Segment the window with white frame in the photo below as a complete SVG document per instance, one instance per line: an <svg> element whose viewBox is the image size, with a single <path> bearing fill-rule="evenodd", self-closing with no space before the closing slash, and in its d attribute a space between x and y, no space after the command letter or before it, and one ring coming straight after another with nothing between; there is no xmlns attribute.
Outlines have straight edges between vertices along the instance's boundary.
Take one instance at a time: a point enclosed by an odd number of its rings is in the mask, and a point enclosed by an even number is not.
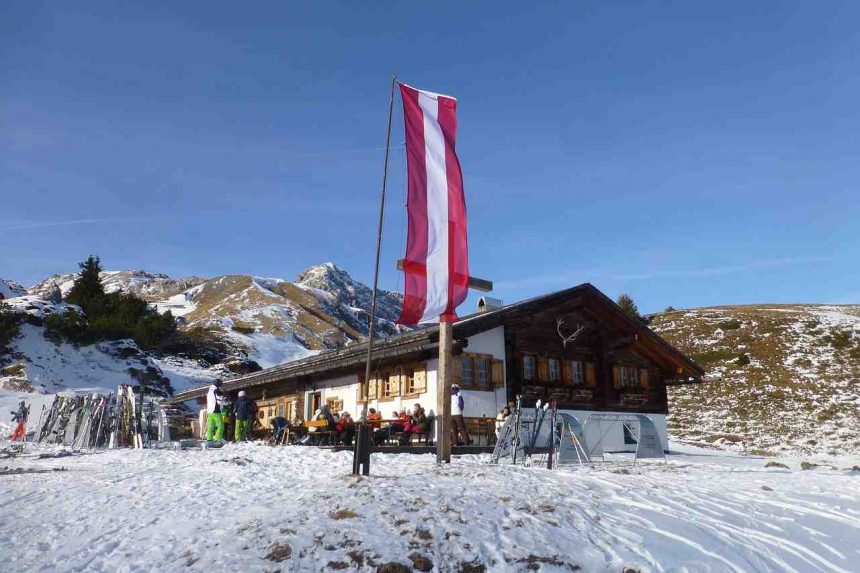
<svg viewBox="0 0 860 573"><path fill-rule="evenodd" d="M476 361L476 369L477 383L479 387L486 388L490 386L489 364L489 360L482 358L478 358Z"/></svg>
<svg viewBox="0 0 860 573"><path fill-rule="evenodd" d="M628 387L639 387L639 379L638 372L637 368L628 366L622 366L620 370L621 378L621 386L625 388Z"/></svg>
<svg viewBox="0 0 860 573"><path fill-rule="evenodd" d="M549 378L550 382L557 382L560 377L560 364L559 360L555 359L549 359L548 362Z"/></svg>
<svg viewBox="0 0 860 573"><path fill-rule="evenodd" d="M573 385L578 386L583 385L584 378L583 373L583 363L580 361L572 361L572 379Z"/></svg>
<svg viewBox="0 0 860 573"><path fill-rule="evenodd" d="M529 355L523 356L523 376L524 380L533 380L534 376L535 364L534 357Z"/></svg>
<svg viewBox="0 0 860 573"><path fill-rule="evenodd" d="M473 382L473 358L468 356L463 356L461 360L461 379L463 384L467 385L471 385Z"/></svg>

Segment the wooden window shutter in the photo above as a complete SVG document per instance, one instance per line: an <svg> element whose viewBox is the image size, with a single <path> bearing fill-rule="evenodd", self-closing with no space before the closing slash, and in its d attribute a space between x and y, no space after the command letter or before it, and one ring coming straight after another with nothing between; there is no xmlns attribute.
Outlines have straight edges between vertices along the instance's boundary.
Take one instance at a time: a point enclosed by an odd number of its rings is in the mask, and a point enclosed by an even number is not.
<svg viewBox="0 0 860 573"><path fill-rule="evenodd" d="M537 379L541 381L545 382L549 381L549 373L548 360L545 358L538 358L536 362L537 362Z"/></svg>
<svg viewBox="0 0 860 573"><path fill-rule="evenodd" d="M388 379L388 386L386 394L386 397L396 397L400 395L401 379L400 372L399 368L390 373Z"/></svg>
<svg viewBox="0 0 860 573"><path fill-rule="evenodd" d="M414 384L416 392L421 393L425 392L427 386L426 382L427 378L426 373L426 364L422 363L417 365L414 372L415 382Z"/></svg>
<svg viewBox="0 0 860 573"><path fill-rule="evenodd" d="M649 374L647 369L639 369L639 383L642 388L649 388L650 384L649 378Z"/></svg>
<svg viewBox="0 0 860 573"><path fill-rule="evenodd" d="M618 365L613 365L613 389L621 389L621 367Z"/></svg>
<svg viewBox="0 0 860 573"><path fill-rule="evenodd" d="M573 363L567 359L562 362L562 376L563 382L567 385L573 385Z"/></svg>
<svg viewBox="0 0 860 573"><path fill-rule="evenodd" d="M499 388L504 387L504 360L492 360L491 373L491 383L494 387Z"/></svg>
<svg viewBox="0 0 860 573"><path fill-rule="evenodd" d="M379 395L378 391L379 389L379 379L377 375L372 375L369 381L368 386L368 399L373 400L377 399Z"/></svg>
<svg viewBox="0 0 860 573"><path fill-rule="evenodd" d="M594 362L585 362L585 387L596 387L596 370Z"/></svg>
<svg viewBox="0 0 860 573"><path fill-rule="evenodd" d="M459 356L452 358L453 383L462 383L462 358Z"/></svg>

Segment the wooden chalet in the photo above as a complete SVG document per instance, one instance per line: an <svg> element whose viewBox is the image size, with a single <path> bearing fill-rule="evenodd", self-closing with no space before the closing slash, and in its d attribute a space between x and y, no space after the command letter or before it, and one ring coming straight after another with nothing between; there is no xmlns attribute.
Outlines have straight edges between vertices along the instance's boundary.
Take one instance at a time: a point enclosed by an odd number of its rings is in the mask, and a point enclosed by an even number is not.
<svg viewBox="0 0 860 573"><path fill-rule="evenodd" d="M537 400L556 400L559 410L571 413L583 422L590 412L645 413L654 420L666 449L667 386L701 382L704 370L648 328L644 322L630 316L591 284L583 285L495 309L483 299L478 313L464 317L453 325L455 382L461 386L466 406L466 417L473 435L492 441L492 419L510 401L521 395L524 407L532 407ZM265 428L275 416L307 419L325 402L336 412L348 411L357 418L365 401L388 418L392 412L420 403L432 416L436 405L439 326L430 326L375 342L373 372L364 396L361 392L365 367L366 343L356 344L225 381L222 390L231 395L243 389L257 402L259 421ZM616 428L603 427L605 447L624 449L625 437L621 421ZM207 386L178 393L173 401L195 400L204 405Z"/></svg>

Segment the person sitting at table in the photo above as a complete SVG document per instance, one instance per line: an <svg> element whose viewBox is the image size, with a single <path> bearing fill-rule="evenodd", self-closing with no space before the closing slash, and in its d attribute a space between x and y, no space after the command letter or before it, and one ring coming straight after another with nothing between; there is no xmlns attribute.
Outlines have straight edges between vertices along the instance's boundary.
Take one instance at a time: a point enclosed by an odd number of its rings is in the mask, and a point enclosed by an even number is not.
<svg viewBox="0 0 860 573"><path fill-rule="evenodd" d="M391 420L384 426L375 431L373 436L374 442L377 446L380 446L392 436L403 431L403 425L400 421L399 415L397 411L391 413Z"/></svg>
<svg viewBox="0 0 860 573"><path fill-rule="evenodd" d="M413 405L413 410L409 417L409 421L405 426L402 434L400 440L401 445L405 445L409 444L412 434L416 434L425 431L427 423L427 417L423 408L417 403Z"/></svg>
<svg viewBox="0 0 860 573"><path fill-rule="evenodd" d="M378 428L381 426L382 416L375 408L370 408L367 418L367 424L372 428Z"/></svg>
<svg viewBox="0 0 860 573"><path fill-rule="evenodd" d="M397 415L398 423L401 427L400 432L409 432L412 424L411 416L407 413L406 409L402 409Z"/></svg>
<svg viewBox="0 0 860 573"><path fill-rule="evenodd" d="M398 423L401 427L400 434L398 441L400 445L406 445L409 439L410 434L413 432L413 421L411 415L407 413L406 409L402 409L398 414L397 419L398 419Z"/></svg>
<svg viewBox="0 0 860 573"><path fill-rule="evenodd" d="M341 416L336 425L336 435L338 440L347 446L351 445L355 432L355 423L351 416L348 412L344 412Z"/></svg>
<svg viewBox="0 0 860 573"><path fill-rule="evenodd" d="M507 418L510 416L510 410L508 406L504 406L498 414L496 418L495 428L496 438L498 438Z"/></svg>
<svg viewBox="0 0 860 573"><path fill-rule="evenodd" d="M325 426L313 426L307 428L308 434L301 443L312 443L315 445L320 445L322 440L322 436L314 435L324 432L335 432L336 422L327 403L318 408L310 420L317 422L325 420L328 424ZM318 439L313 440L314 436Z"/></svg>

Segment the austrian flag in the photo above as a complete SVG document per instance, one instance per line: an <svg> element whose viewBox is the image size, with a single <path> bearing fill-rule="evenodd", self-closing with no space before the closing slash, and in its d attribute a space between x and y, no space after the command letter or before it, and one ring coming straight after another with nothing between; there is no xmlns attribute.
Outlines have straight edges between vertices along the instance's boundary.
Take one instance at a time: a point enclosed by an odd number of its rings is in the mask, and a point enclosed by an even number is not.
<svg viewBox="0 0 860 573"><path fill-rule="evenodd" d="M398 323L408 325L428 322L456 320L455 308L467 297L469 273L467 239L467 221L461 169L455 150L457 100L451 97L424 91L400 83L405 119L408 184L407 214L408 218L407 248L404 263L405 284L403 308Z"/></svg>

